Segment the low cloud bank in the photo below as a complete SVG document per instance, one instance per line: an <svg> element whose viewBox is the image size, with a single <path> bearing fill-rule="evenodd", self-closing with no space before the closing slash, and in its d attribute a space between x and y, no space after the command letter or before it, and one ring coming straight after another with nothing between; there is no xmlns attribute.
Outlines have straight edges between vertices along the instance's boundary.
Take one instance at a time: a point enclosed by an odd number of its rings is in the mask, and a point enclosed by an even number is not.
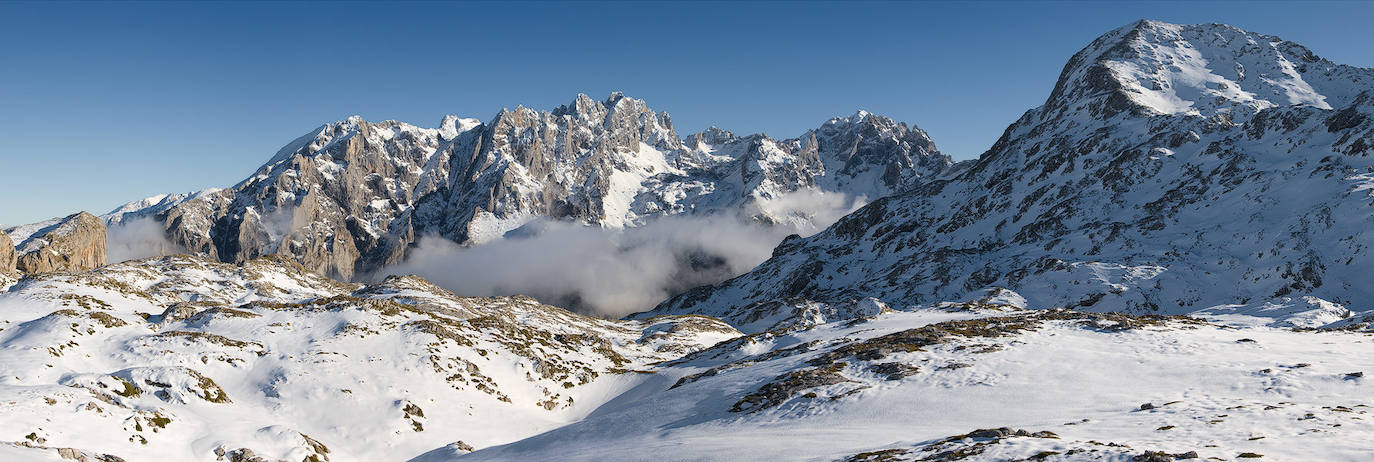
<svg viewBox="0 0 1374 462"><path fill-rule="evenodd" d="M145 217L110 225L107 230L107 262L116 263L135 259L183 253L185 249L169 240L162 225L150 217Z"/></svg>
<svg viewBox="0 0 1374 462"><path fill-rule="evenodd" d="M383 274L417 274L462 296L530 295L548 303L595 315L618 317L651 308L660 301L699 285L716 283L743 273L767 259L776 245L789 234L812 235L863 204L864 199L816 191L802 191L749 208L746 217L762 213L775 218L776 224L765 224L732 216L666 217L636 228L609 230L559 222L545 223L538 233L528 237L510 238L468 248L439 237L422 237L406 262L387 269Z"/></svg>
<svg viewBox="0 0 1374 462"><path fill-rule="evenodd" d="M290 205L285 205L259 216L260 229L265 233L269 246L263 250L264 254L272 254L278 251L284 238L303 225L302 219L297 217L297 208Z"/></svg>

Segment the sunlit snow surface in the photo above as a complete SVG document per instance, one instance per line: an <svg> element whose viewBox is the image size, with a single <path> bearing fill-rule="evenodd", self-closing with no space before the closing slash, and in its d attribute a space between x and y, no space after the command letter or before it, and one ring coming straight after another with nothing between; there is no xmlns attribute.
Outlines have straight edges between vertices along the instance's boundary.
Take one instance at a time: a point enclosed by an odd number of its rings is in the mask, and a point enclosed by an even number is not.
<svg viewBox="0 0 1374 462"><path fill-rule="evenodd" d="M135 460L218 460L217 452L294 460L509 460L834 460L874 451L913 460L961 447L974 460L1002 460L1057 452L1047 460L1127 460L1148 450L1231 459L1246 451L1277 460L1360 460L1371 450L1370 385L1360 372L1374 372L1374 341L1368 313L1335 313L1337 331L1267 327L1282 318L1296 325L1334 315L1330 305L1317 300L1296 300L1284 306L1210 308L1200 318L1158 318L1019 308L1025 299L1005 290L973 302L893 309L871 299L849 307L807 306L769 332L746 336L709 317L673 317L636 321L609 321L583 317L524 298L459 298L416 278L396 278L371 286L330 281L282 260L255 260L236 267L185 256L127 262L88 273L23 279L0 295L0 436L0 456L8 460L56 460L58 448ZM839 380L801 386L758 407L747 402L791 373L829 369ZM952 437L999 426L1058 436ZM884 336L930 330L943 329L922 344L874 342Z"/></svg>
<svg viewBox="0 0 1374 462"><path fill-rule="evenodd" d="M828 324L814 329L719 350L720 357L695 357L662 369L654 378L601 407L586 420L514 444L482 450L459 460L833 460L871 451L905 448L904 460L938 455L924 449L946 438L982 429L1003 427L1056 433L1058 438L1013 437L1000 440L969 460L1006 460L1058 452L1045 460L1129 460L1148 451L1188 452L1229 461L1246 452L1263 455L1265 460L1366 460L1374 446L1374 419L1369 379L1346 374L1374 371L1374 335L1367 332L1303 332L1263 327L1242 328L1177 321L1118 332L1069 321L1050 321L1031 331L994 338L967 338L909 353L894 352L879 360L847 359L842 372L847 382L803 390L777 407L752 413L730 411L733 403L786 372L813 367L808 361L849 343L945 320L1016 315L1016 311L949 312L926 308L910 312L890 312L868 322ZM807 342L819 342L811 352L750 363L669 390L679 378L741 359L758 358ZM867 368L875 364L896 361L919 367L916 374L893 381ZM450 460L442 449L418 461ZM972 445L988 439L972 438L959 442Z"/></svg>
<svg viewBox="0 0 1374 462"><path fill-rule="evenodd" d="M696 317L668 317L645 322L590 319L522 297L460 298L416 278L395 278L370 286L332 281L280 260L254 260L238 267L187 257L169 257L123 263L80 275L52 275L24 279L0 294L0 403L0 441L115 455L130 460L216 460L216 453L248 449L265 458L295 460L327 455L333 460L401 460L458 441L478 447L514 441L573 422L595 409L596 405L650 378L649 363L670 359L739 334L719 321ZM0 451L19 451L0 443Z"/></svg>

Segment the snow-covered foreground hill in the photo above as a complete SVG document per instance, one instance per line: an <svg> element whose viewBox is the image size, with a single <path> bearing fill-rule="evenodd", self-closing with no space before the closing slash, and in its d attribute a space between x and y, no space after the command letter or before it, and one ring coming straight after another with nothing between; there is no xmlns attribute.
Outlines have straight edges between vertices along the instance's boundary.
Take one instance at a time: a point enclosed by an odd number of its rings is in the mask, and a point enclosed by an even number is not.
<svg viewBox="0 0 1374 462"><path fill-rule="evenodd" d="M320 277L285 259L259 259L237 266L180 256L130 262L80 274L58 274L24 278L0 297L0 440L33 448L0 444L0 460L27 460L65 448L133 460L250 460L249 451L268 460L404 460L437 447L471 448L510 442L576 421L613 397L651 378L650 363L671 359L740 334L726 324L704 317L667 317L649 321L610 321L585 317L526 298L463 298L414 277L394 277L375 285L347 284Z"/></svg>
<svg viewBox="0 0 1374 462"><path fill-rule="evenodd" d="M660 368L658 374L596 410L585 420L514 444L485 449L456 460L1039 460L1173 460L1175 455L1238 461L1255 454L1266 460L1367 460L1374 448L1374 385L1363 374L1374 373L1374 335L1366 331L1299 331L1260 327L1237 328L1190 318L1142 317L1057 310L1024 311L1008 306L969 304L881 314L871 319L828 324L788 334L763 333L726 342ZM422 461L454 460L447 448L416 459ZM1167 453L1167 458L1142 458L1152 451Z"/></svg>
<svg viewBox="0 0 1374 462"><path fill-rule="evenodd" d="M1025 308L1019 295L1004 290L976 301L894 309L872 300L846 307L814 306L747 337L723 322L705 316L670 316L639 321L608 321L581 316L522 297L460 298L415 277L395 277L371 286L322 278L281 257L230 265L185 255L127 262L84 273L28 276L0 295L0 460L227 460L231 461L666 460L955 460L1131 460L1150 451L1232 460L1246 453L1276 460L1360 460L1374 450L1374 402L1365 373L1374 372L1374 315L1350 314L1319 329L1269 327L1271 313L1218 308L1201 317L1162 317ZM1320 319L1319 307L1288 313L1298 319Z"/></svg>

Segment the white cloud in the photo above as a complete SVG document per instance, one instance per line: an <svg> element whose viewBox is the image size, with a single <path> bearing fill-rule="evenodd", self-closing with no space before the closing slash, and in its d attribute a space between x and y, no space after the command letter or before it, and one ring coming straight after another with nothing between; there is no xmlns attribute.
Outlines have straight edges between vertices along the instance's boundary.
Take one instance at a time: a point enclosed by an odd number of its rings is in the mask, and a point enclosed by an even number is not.
<svg viewBox="0 0 1374 462"><path fill-rule="evenodd" d="M767 259L775 245L790 233L812 234L863 204L861 200L819 191L802 191L751 206L745 215L765 213L780 223L770 226L731 216L666 217L636 228L609 230L568 223L549 223L535 236L505 239L467 249L441 237L422 237L406 262L385 270L384 274L418 274L460 295L481 296L527 294L548 303L615 318L647 309L664 299L698 285L716 283L742 273Z"/></svg>
<svg viewBox="0 0 1374 462"><path fill-rule="evenodd" d="M135 259L183 253L185 249L171 242L167 237L164 229L161 224L148 216L111 225L107 230L107 262L116 263Z"/></svg>

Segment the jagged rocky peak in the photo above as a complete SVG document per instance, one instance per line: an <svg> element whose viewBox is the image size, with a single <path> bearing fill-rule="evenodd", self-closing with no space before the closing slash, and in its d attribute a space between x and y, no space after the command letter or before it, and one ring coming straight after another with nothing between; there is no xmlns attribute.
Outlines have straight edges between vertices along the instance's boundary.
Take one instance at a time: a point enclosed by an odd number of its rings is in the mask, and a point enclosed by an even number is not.
<svg viewBox="0 0 1374 462"><path fill-rule="evenodd" d="M316 272L350 278L362 253L376 251L389 223L412 204L414 192L440 143L440 132L394 121L368 122L355 116L317 128L287 145L253 175L230 189L200 193L158 214L173 241L191 251L206 254L223 261L236 262L274 253L292 255ZM453 128L469 125L455 119Z"/></svg>
<svg viewBox="0 0 1374 462"><path fill-rule="evenodd" d="M273 170L275 166L283 164L292 165L304 158L317 158L324 154L329 155L320 159L326 161L366 161L371 156L384 157L384 160L414 164L422 164L437 146L437 130L420 128L413 125L391 120L376 122L369 122L356 115L345 120L328 124L284 147L273 160L258 171ZM378 167L381 165L373 164L368 167Z"/></svg>
<svg viewBox="0 0 1374 462"><path fill-rule="evenodd" d="M761 133L741 136L714 126L688 137L685 146L693 152L687 157L707 166L725 159L739 162L729 168L739 170L744 183L760 186L753 188L762 199L769 196L767 185L778 183L794 184L829 191L839 191L872 199L908 189L948 170L954 161L939 150L924 131L887 117L860 110L851 116L833 118L795 138L778 140Z"/></svg>
<svg viewBox="0 0 1374 462"><path fill-rule="evenodd" d="M737 141L739 137L731 131L714 126L711 126L701 132L689 135L685 144L689 148L697 151L712 152L716 147Z"/></svg>
<svg viewBox="0 0 1374 462"><path fill-rule="evenodd" d="M642 101L615 93L602 102L580 94L574 101L546 113L523 107L502 111L468 138L456 140L439 151L448 163L437 167L451 175L451 181L428 191L417 192L417 197L430 194L415 207L413 224L417 230L464 243L488 242L535 219L550 218L618 228L637 224L637 216L629 210L645 179L662 174L682 173L673 166L683 149L667 114L653 111Z"/></svg>
<svg viewBox="0 0 1374 462"><path fill-rule="evenodd" d="M1178 114L1212 117L1221 116L1237 122L1267 108L1304 105L1325 109L1339 108L1350 104L1361 88L1368 88L1374 79L1369 70L1333 63L1321 58L1303 46L1274 36L1249 32L1224 24L1178 25L1143 19L1105 34L1078 53L1067 63L1045 108L1053 111L1045 116L1062 117L1083 109L1098 117L1108 117L1124 111L1140 115L1159 114Z"/></svg>
<svg viewBox="0 0 1374 462"><path fill-rule="evenodd" d="M447 140L455 139L459 135L481 125L481 121L474 118L463 118L459 116L450 114L443 117L440 124L438 131L442 139Z"/></svg>
<svg viewBox="0 0 1374 462"><path fill-rule="evenodd" d="M106 263L106 227L100 218L84 211L75 214L42 222L9 228L3 231L9 236L0 241L0 248L9 247L3 244L12 239L17 256L15 266L20 272L32 274L67 271L83 271L99 267ZM3 269L5 257L0 249L0 269Z"/></svg>
<svg viewBox="0 0 1374 462"><path fill-rule="evenodd" d="M620 92L613 92L603 101L597 102L585 94L579 94L572 103L555 108L551 113L554 117L569 117L575 122L571 124L593 126L599 124L601 128L613 135L612 142L622 146L631 146L635 143L641 142L659 149L674 150L683 148L681 141L674 129L668 112L655 112L642 100L628 97Z"/></svg>
<svg viewBox="0 0 1374 462"><path fill-rule="evenodd" d="M923 156L928 155L937 155L939 151L927 133L915 126L909 126L904 122L898 122L888 117L861 110L850 116L842 118L832 118L815 131L818 139L825 140L822 150L851 154L864 154L858 150L866 147L871 149L872 145L883 142L901 146L901 152ZM869 143L869 146L858 146L862 143Z"/></svg>
<svg viewBox="0 0 1374 462"><path fill-rule="evenodd" d="M132 220L137 220L168 209L198 193L180 194L176 193L160 194L124 204L100 216L107 226L120 225ZM207 192L212 190L200 191Z"/></svg>
<svg viewBox="0 0 1374 462"><path fill-rule="evenodd" d="M919 183L919 179L940 173L953 164L952 158L940 152L933 141L923 130L889 118L861 110L846 118L833 118L808 135L814 139L827 164L827 169L839 173L834 179L856 178L867 175L875 177L867 180L881 185L889 191L897 191Z"/></svg>

